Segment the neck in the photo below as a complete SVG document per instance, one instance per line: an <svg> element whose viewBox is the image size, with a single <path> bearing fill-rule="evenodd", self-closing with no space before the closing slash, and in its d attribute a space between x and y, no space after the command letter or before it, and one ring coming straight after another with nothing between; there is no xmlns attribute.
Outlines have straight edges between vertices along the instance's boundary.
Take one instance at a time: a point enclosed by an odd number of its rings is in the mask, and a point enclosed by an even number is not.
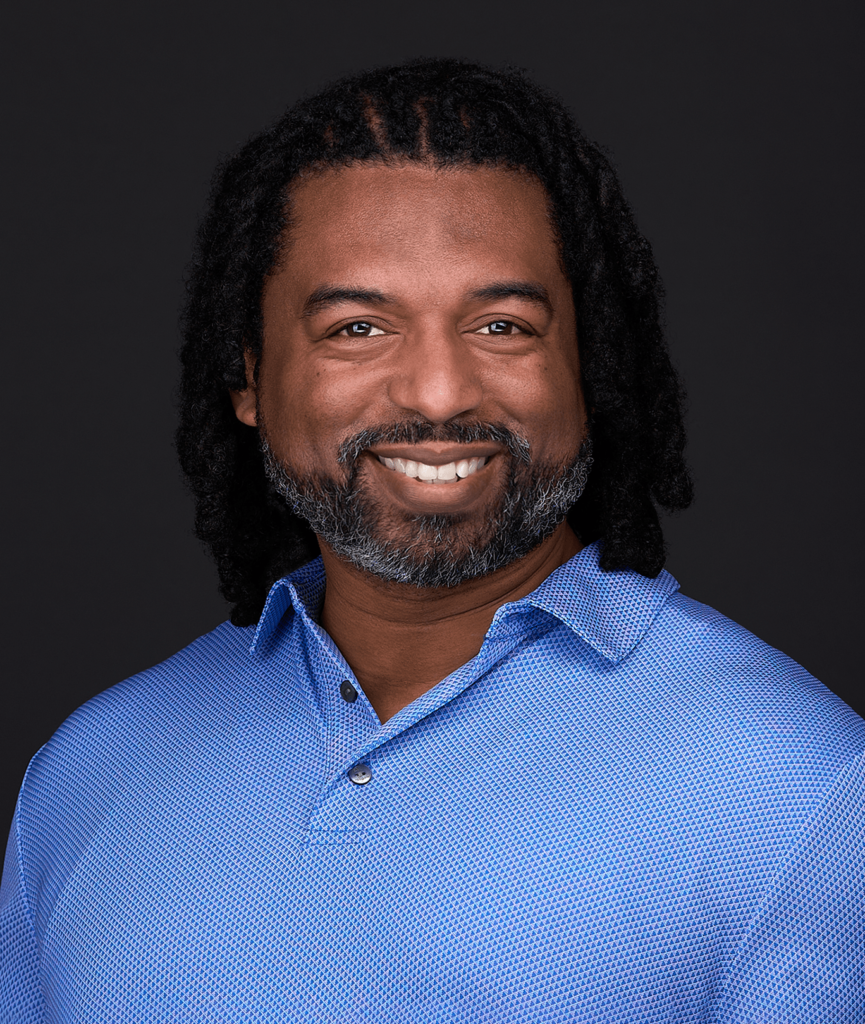
<svg viewBox="0 0 865 1024"><path fill-rule="evenodd" d="M582 546L566 521L548 538L527 555L493 574L450 588L422 588L386 582L336 556L324 541L319 540L327 582L321 621L350 666L382 723L476 655L498 607L533 592L552 572L578 552Z"/></svg>

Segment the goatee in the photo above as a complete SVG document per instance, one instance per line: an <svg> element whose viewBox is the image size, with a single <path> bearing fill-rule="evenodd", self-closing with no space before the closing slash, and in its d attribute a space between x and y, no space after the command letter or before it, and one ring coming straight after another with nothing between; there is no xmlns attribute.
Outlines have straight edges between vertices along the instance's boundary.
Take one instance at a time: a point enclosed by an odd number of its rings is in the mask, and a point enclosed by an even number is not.
<svg viewBox="0 0 865 1024"><path fill-rule="evenodd" d="M339 557L383 580L426 588L451 587L496 571L529 553L558 527L583 492L592 462L591 440L583 440L573 457L564 466L554 467L531 461L530 442L501 425L453 423L437 427L422 421L366 430L347 439L340 447L338 461L348 467L347 477L341 481L329 476L302 476L278 460L268 442L264 422L259 419L262 451L267 477L292 508ZM509 459L507 482L496 505L481 512L397 516L385 510L359 478L362 452L375 445L420 443L429 441L462 443L495 442L508 450L496 457Z"/></svg>

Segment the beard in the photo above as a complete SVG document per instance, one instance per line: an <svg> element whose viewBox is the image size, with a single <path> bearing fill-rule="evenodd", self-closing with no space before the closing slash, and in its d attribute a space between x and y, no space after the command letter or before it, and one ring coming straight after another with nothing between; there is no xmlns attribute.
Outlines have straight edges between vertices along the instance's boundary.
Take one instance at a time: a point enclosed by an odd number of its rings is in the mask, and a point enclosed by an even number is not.
<svg viewBox="0 0 865 1024"><path fill-rule="evenodd" d="M345 440L340 447L337 461L349 470L344 480L322 475L303 475L276 457L267 439L265 423L259 418L261 448L267 478L292 509L337 556L383 580L426 588L449 587L495 572L529 553L556 530L584 490L592 460L590 439L586 438L564 467L532 462L529 442L503 426L491 424L448 424L437 427L423 421L404 423L387 428L368 429ZM384 507L362 480L360 455L372 445L421 443L426 441L463 443L496 442L508 449L495 457L509 459L507 481L493 507L451 514L411 514Z"/></svg>

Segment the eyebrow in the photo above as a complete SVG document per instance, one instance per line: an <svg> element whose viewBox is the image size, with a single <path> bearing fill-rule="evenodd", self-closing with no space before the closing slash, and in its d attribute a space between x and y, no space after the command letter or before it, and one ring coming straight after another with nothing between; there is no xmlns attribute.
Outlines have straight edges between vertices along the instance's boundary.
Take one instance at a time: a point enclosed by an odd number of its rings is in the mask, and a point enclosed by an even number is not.
<svg viewBox="0 0 865 1024"><path fill-rule="evenodd" d="M308 319L342 303L354 302L364 304L386 305L395 303L395 299L377 290L324 285L314 290L305 301L300 315L300 319ZM491 283L470 292L466 298L470 301L480 301L513 298L521 298L542 307L548 313L553 313L553 306L546 288L538 282L516 281L503 281Z"/></svg>
<svg viewBox="0 0 865 1024"><path fill-rule="evenodd" d="M538 282L512 281L495 282L473 291L468 296L469 300L476 301L502 299L515 297L524 299L541 307L548 313L553 314L553 306L546 288Z"/></svg>
<svg viewBox="0 0 865 1024"><path fill-rule="evenodd" d="M375 290L329 286L321 286L313 291L305 301L300 315L300 319L308 319L326 310L342 303L353 302L368 304L386 305L395 301L385 294Z"/></svg>

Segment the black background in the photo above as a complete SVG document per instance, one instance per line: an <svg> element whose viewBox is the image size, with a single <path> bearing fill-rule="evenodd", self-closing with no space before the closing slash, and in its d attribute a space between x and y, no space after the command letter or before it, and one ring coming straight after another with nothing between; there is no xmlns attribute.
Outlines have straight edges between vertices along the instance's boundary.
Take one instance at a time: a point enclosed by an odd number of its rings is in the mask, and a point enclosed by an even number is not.
<svg viewBox="0 0 865 1024"><path fill-rule="evenodd" d="M609 147L667 285L671 346L690 392L690 457L699 490L695 508L669 523L670 567L687 593L717 607L799 661L861 713L865 711L857 659L861 613L856 582L863 569L860 510L862 499L862 39L855 4L618 0L567 3L347 3L85 3L33 3L4 18L3 317L5 363L3 640L5 702L1 812L7 822L27 760L71 711L91 695L168 656L226 616L214 572L191 532L191 510L172 453L178 312L190 245L216 162L300 95L349 70L421 54L515 61L565 96L588 134Z"/></svg>

